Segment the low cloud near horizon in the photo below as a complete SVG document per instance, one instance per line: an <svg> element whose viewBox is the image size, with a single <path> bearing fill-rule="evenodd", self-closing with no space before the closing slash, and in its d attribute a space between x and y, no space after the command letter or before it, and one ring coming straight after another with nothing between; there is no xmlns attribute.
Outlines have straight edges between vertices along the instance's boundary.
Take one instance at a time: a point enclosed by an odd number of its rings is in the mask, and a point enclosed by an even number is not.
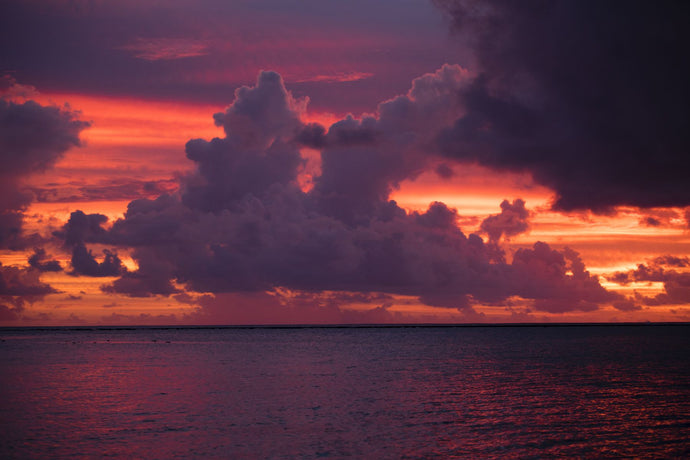
<svg viewBox="0 0 690 460"><path fill-rule="evenodd" d="M623 300L621 296L603 288L595 276L589 275L575 250L556 250L541 242L517 251L509 264L497 239L526 231L528 215L522 200L503 203L501 213L486 220L482 228L491 236L489 244L476 234L465 235L457 224L457 211L437 201L424 212L405 212L389 196L399 183L435 166L436 157L425 150L438 130L451 125L461 108L451 98L470 78L459 66L446 66L414 81L410 93L382 103L376 116L343 119L327 129L301 123L300 115L306 105L291 96L278 73L260 72L256 86L240 88L232 105L214 118L227 134L222 138L189 140L186 149L188 158L196 163L195 171L181 179L181 194L131 201L124 217L105 230L103 216L74 213L63 231L55 233L76 247L89 242L131 248L138 267L104 288L108 292L136 296L169 295L178 292L173 283L201 293L262 292L283 289L307 292L337 291L415 296L426 305L471 312L474 304L500 304L515 296L531 300L534 309L547 312L592 311L604 304ZM299 151L309 129L311 147L321 146L321 173L307 192L299 187L297 180L304 163ZM92 275L100 275L91 255Z"/></svg>
<svg viewBox="0 0 690 460"><path fill-rule="evenodd" d="M407 321L406 307L444 315L470 322L484 321L486 312L527 321L537 318L655 318L655 308L674 320L676 307L690 305L690 266L687 249L690 220L690 130L689 3L635 1L615 4L584 0L523 1L433 0L428 3L356 2L347 6L311 1L307 17L274 0L219 7L215 1L144 9L135 1L114 5L43 4L10 0L0 16L1 48L0 90L0 321L31 319L29 304L69 299L91 309L107 306L111 321L315 323ZM60 94L89 102L100 116L92 120L70 106L45 102ZM129 315L129 306L156 302L168 309ZM15 77L49 89L48 97L16 82ZM285 29L271 26L278 6L286 17Z"/></svg>

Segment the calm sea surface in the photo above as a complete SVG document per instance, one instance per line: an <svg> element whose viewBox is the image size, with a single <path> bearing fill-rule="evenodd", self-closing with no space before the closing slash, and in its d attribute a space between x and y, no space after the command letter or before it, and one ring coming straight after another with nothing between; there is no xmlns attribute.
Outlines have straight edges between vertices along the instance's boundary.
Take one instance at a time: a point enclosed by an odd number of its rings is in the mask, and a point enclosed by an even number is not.
<svg viewBox="0 0 690 460"><path fill-rule="evenodd" d="M0 458L66 458L79 457L158 458L482 458L617 457L690 458L690 325L666 326L473 327L182 329L0 330Z"/></svg>

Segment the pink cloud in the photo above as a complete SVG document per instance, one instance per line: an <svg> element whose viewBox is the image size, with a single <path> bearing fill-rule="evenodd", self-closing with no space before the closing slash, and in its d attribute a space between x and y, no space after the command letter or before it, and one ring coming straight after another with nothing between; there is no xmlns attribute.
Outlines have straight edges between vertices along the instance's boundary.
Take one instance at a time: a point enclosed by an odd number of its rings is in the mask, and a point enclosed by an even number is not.
<svg viewBox="0 0 690 460"><path fill-rule="evenodd" d="M368 72L341 72L333 74L323 74L302 78L294 81L298 83L309 82L324 82L328 83L337 82L351 82L366 79L371 77L375 74Z"/></svg>
<svg viewBox="0 0 690 460"><path fill-rule="evenodd" d="M132 43L119 47L119 49L130 51L137 58L150 61L165 60L173 60L207 55L210 51L209 44L205 41L186 38L138 38Z"/></svg>

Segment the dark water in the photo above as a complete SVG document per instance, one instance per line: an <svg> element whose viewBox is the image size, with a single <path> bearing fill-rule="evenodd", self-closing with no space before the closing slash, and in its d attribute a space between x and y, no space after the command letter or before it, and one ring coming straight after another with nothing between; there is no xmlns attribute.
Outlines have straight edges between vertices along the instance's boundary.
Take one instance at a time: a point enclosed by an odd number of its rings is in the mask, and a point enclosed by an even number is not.
<svg viewBox="0 0 690 460"><path fill-rule="evenodd" d="M123 458L342 458L449 458L648 457L681 458L690 456L690 326L577 326L569 327L481 327L234 329L39 330L0 330L0 438L0 458L118 457Z"/></svg>

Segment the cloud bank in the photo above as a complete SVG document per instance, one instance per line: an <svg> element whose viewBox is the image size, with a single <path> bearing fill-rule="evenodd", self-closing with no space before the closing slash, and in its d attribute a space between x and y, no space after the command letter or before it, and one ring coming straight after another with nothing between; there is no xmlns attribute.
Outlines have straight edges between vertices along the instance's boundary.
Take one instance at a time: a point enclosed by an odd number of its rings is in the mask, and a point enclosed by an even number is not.
<svg viewBox="0 0 690 460"><path fill-rule="evenodd" d="M476 78L457 94L466 112L438 136L439 148L450 158L462 161L474 161L494 169L531 172L535 181L557 191L555 207L562 210L585 209L604 211L618 205L653 207L690 205L690 189L687 185L686 171L690 170L690 132L687 128L690 117L690 66L687 57L690 53L690 5L686 2L666 2L654 4L647 1L605 2L581 0L513 1L435 0L437 4L450 18L459 43L469 44L474 53Z"/></svg>
<svg viewBox="0 0 690 460"><path fill-rule="evenodd" d="M499 304L514 296L528 299L535 309L548 312L589 311L622 298L604 289L573 250L558 251L541 242L516 252L510 264L496 240L520 233L528 227L524 200L502 203L502 213L486 220L484 230L492 236L491 245L475 234L466 235L457 225L457 211L436 201L424 212L406 212L388 197L398 184L437 164L427 152L439 128L451 127L455 118L464 110L452 96L470 80L469 74L458 66L447 66L416 79L408 93L380 104L377 114L356 119L349 116L327 128L305 124L299 119L307 101L296 100L286 89L279 74L261 71L255 86L237 89L234 103L213 118L227 133L224 138L190 140L186 146L187 157L197 165L195 171L181 179L181 193L131 201L124 217L105 230L105 216L75 212L58 235L73 250L72 264L75 271L92 276L111 275L122 269L117 257L107 252L103 263L95 262L85 243L97 243L132 248L138 270L127 272L103 290L133 296L170 295L179 292L177 285L196 292L226 293L257 293L284 290L306 293L340 292L411 296L428 305L456 309L471 314L474 304ZM298 178L304 163L299 151L302 145L321 148L321 171L308 191L300 189Z"/></svg>
<svg viewBox="0 0 690 460"><path fill-rule="evenodd" d="M658 282L663 283L664 291L654 296L645 296L635 292L635 302L651 306L686 304L690 303L690 272L679 270L690 266L690 258L667 255L654 258L644 264L638 264L636 269L625 272L617 272L607 277L608 280L622 285L628 285L633 282Z"/></svg>

